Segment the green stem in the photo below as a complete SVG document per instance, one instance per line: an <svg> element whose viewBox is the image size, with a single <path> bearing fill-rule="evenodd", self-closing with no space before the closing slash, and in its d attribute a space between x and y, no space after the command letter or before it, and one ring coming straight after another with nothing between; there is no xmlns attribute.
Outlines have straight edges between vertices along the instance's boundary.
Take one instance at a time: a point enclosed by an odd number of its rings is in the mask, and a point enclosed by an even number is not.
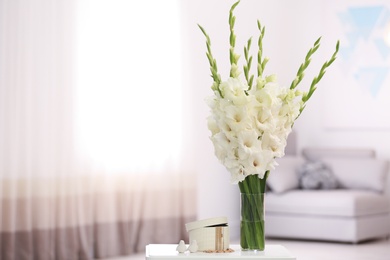
<svg viewBox="0 0 390 260"><path fill-rule="evenodd" d="M237 2L233 4L230 10L229 15L229 21L230 35L229 40L230 38L230 46L229 53L231 68L230 73L230 77L238 77L238 74L236 70L237 62L238 64L239 55L234 52L235 44L236 40L236 36L234 32L234 27L236 18L233 13L235 11L234 10L239 3L241 1L237 1ZM232 68L235 67L235 69Z"/></svg>
<svg viewBox="0 0 390 260"><path fill-rule="evenodd" d="M221 97L223 97L222 91L220 90L219 86L221 82L221 77L218 73L217 63L212 54L211 49L211 41L209 36L206 32L204 28L198 24L198 26L206 38L206 44L207 50L206 55L209 61L210 66L211 76L213 79L215 84L213 84L213 90L214 90L218 91Z"/></svg>
<svg viewBox="0 0 390 260"><path fill-rule="evenodd" d="M335 51L332 56L330 60L325 62L321 68L321 69L318 75L315 77L314 78L312 82L308 93L302 96L302 98L303 104L300 110L300 113L303 113L302 112L305 107L306 102L307 102L315 91L316 90L316 86L320 81L324 75L326 71L327 68L335 61L337 54L339 50L339 41L337 41Z"/></svg>
<svg viewBox="0 0 390 260"><path fill-rule="evenodd" d="M254 75L249 76L249 73L251 69L252 59L254 57L250 56L249 55L250 48L251 46L251 42L252 38L250 38L247 43L247 45L248 46L244 47L244 54L246 62L246 65L243 66L244 72L245 77L248 85L249 86L248 90L251 90L253 82Z"/></svg>
<svg viewBox="0 0 390 260"><path fill-rule="evenodd" d="M242 249L257 250L264 250L265 243L264 224L264 197L266 182L269 172L267 171L262 180L256 175L250 175L246 177L243 181L239 183L239 187L241 192L241 242L240 240Z"/></svg>
<svg viewBox="0 0 390 260"><path fill-rule="evenodd" d="M265 27L262 27L259 20L257 20L258 30L259 28L260 34L258 40L258 53L257 57L258 61L257 70L258 77L262 77L265 67L268 61L268 59L264 59L262 58L263 50L263 46L262 42L265 34Z"/></svg>
<svg viewBox="0 0 390 260"><path fill-rule="evenodd" d="M300 83L304 76L304 72L309 65L311 61L311 56L317 51L320 46L320 43L321 37L317 39L313 46L308 52L305 58L305 60L300 66L297 73L296 77L293 81L290 86L290 89L295 89L299 83Z"/></svg>

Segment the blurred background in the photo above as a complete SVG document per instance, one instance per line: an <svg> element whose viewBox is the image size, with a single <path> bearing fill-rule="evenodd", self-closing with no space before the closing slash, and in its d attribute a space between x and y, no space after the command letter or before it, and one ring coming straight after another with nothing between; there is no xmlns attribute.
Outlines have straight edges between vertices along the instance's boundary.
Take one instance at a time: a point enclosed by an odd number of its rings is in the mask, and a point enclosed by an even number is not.
<svg viewBox="0 0 390 260"><path fill-rule="evenodd" d="M197 25L202 25L210 35L212 47L222 78L227 78L229 71L229 40L228 13L233 1L203 0L140 0L0 0L0 259L92 259L142 252L147 243L176 243L187 236L184 224L192 220L227 215L233 236L238 238L239 216L239 192L237 186L230 184L230 175L215 157L206 122L209 111L204 99L213 94L210 88L212 83L206 53L205 39ZM341 41L338 59L328 70L303 113L294 125L297 151L309 146L343 148L373 148L379 158L390 158L390 76L390 4L386 1L371 0L325 1L242 0L236 11L237 49L240 53L249 37L258 38L257 19L265 26L264 53L270 59L265 74L277 74L279 83L288 88L311 45L322 35L321 46L315 55L300 88L305 92L325 61L331 57L337 40Z"/></svg>

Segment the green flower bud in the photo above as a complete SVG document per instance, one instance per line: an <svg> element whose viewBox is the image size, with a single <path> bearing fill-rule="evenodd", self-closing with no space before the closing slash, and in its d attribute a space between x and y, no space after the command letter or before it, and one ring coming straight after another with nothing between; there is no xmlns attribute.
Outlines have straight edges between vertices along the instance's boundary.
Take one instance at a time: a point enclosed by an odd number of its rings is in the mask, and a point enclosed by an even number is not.
<svg viewBox="0 0 390 260"><path fill-rule="evenodd" d="M240 57L240 55L236 53L234 53L234 57L235 63L237 63Z"/></svg>
<svg viewBox="0 0 390 260"><path fill-rule="evenodd" d="M271 74L273 75L270 75L266 77L266 81L267 83L270 82L277 82L277 76L275 74Z"/></svg>
<svg viewBox="0 0 390 260"><path fill-rule="evenodd" d="M296 97L304 95L303 94L303 92L299 90L297 90L296 89L295 94Z"/></svg>
<svg viewBox="0 0 390 260"><path fill-rule="evenodd" d="M261 77L258 77L256 80L256 86L258 90L262 89L265 85L266 81Z"/></svg>

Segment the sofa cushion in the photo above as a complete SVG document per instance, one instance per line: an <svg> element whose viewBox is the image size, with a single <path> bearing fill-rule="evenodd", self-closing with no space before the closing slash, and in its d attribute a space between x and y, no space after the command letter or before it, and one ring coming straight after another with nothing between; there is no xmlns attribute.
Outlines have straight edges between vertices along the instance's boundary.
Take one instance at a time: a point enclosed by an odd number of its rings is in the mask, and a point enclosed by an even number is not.
<svg viewBox="0 0 390 260"><path fill-rule="evenodd" d="M286 214L328 216L353 217L371 215L389 212L389 198L374 192L358 190L293 190L282 194L267 193L266 200L266 212L275 213Z"/></svg>
<svg viewBox="0 0 390 260"><path fill-rule="evenodd" d="M299 188L299 181L297 173L297 169L304 163L304 159L302 157L294 156L284 156L284 157L276 159L278 166L275 167L275 170L271 171L267 180L267 184L272 191L276 193L286 192L286 191Z"/></svg>
<svg viewBox="0 0 390 260"><path fill-rule="evenodd" d="M385 184L388 167L388 160L383 160L367 158L354 159L348 158L323 158L322 161L330 167L338 182L341 188L371 190L379 192L383 192Z"/></svg>
<svg viewBox="0 0 390 260"><path fill-rule="evenodd" d="M305 189L334 189L338 187L338 182L331 169L324 163L320 161L307 161L298 169L299 183L300 188Z"/></svg>

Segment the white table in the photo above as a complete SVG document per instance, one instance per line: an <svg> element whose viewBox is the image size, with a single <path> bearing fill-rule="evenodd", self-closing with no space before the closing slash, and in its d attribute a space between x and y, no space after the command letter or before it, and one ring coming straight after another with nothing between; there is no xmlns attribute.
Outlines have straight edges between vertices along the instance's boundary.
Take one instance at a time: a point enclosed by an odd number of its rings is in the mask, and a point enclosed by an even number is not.
<svg viewBox="0 0 390 260"><path fill-rule="evenodd" d="M238 245L229 245L235 251L231 253L205 253L203 252L191 253L187 251L184 253L178 253L176 250L177 244L151 244L146 246L146 260L161 259L183 260L194 259L204 260L225 259L230 259L251 260L255 259L270 260L296 260L296 257L292 256L290 252L284 247L280 245L266 245L264 251L241 251L240 246Z"/></svg>

